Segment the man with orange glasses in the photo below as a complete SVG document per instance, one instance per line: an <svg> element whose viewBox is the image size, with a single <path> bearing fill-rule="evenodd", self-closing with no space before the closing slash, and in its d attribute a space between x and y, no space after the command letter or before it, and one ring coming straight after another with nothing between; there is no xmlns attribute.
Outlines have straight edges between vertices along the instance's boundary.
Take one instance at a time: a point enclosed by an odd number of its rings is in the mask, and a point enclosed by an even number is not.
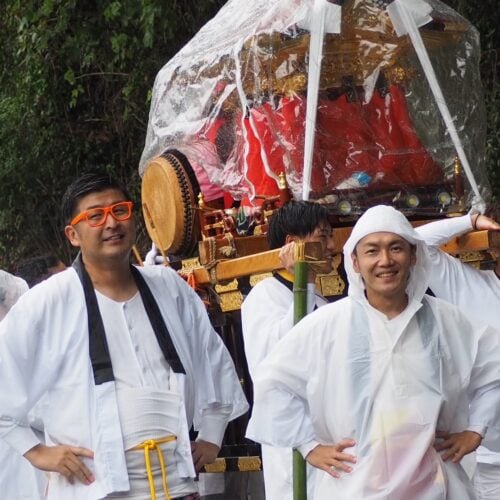
<svg viewBox="0 0 500 500"><path fill-rule="evenodd" d="M72 267L39 284L24 295L0 325L0 437L39 469L51 471L47 498L70 500L116 498L141 500L161 498L198 498L194 478L202 467L216 459L227 422L245 412L248 408L229 354L211 325L200 299L173 270L160 266L137 268L130 265L130 252L135 239L135 223L130 198L123 186L106 176L88 173L73 183L62 198L66 237L80 252ZM43 394L47 394L46 410L43 415L47 445L42 445L25 424L27 413ZM197 440L190 444L188 432L192 424L198 432Z"/></svg>

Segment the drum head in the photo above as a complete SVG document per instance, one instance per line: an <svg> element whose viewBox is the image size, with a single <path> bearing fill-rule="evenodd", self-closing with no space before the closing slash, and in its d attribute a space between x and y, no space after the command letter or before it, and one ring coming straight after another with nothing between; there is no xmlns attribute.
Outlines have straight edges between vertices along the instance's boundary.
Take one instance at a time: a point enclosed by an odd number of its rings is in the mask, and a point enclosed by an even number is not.
<svg viewBox="0 0 500 500"><path fill-rule="evenodd" d="M189 256L193 251L198 241L198 223L195 211L199 189L196 179L187 159L181 153L171 150L152 160L146 167L142 180L141 193L143 213L148 234L157 247L165 252L181 256Z"/></svg>

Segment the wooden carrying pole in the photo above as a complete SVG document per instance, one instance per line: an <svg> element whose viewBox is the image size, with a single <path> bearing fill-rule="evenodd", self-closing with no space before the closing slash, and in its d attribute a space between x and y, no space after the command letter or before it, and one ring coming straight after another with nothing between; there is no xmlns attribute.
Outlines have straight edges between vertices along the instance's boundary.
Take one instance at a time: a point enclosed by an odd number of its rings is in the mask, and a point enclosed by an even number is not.
<svg viewBox="0 0 500 500"><path fill-rule="evenodd" d="M489 231L483 230L481 231L472 231L461 236L453 238L440 248L449 254L456 254L500 248L500 231ZM341 228L334 228L333 232L334 244L336 249L341 250L350 235L352 227L343 227ZM416 221L411 223L416 227L431 221Z"/></svg>
<svg viewBox="0 0 500 500"><path fill-rule="evenodd" d="M204 285L228 281L245 276L270 272L283 268L279 256L280 249L276 249L244 257L226 260L216 263L211 271L208 270L204 267L197 267L192 270L194 274L196 283L201 286ZM305 245L305 254L308 260L314 261L315 260L321 261L323 257L321 244L317 242L307 242Z"/></svg>
<svg viewBox="0 0 500 500"><path fill-rule="evenodd" d="M298 242L295 246L295 256L293 293L294 301L294 324L298 323L307 313L307 293L308 271L308 266L305 255L305 242ZM307 487L306 462L298 450L294 449L293 452L293 500L307 500Z"/></svg>
<svg viewBox="0 0 500 500"><path fill-rule="evenodd" d="M481 251L491 249L500 249L500 231L473 231L452 239L440 248L449 254L459 254L464 252Z"/></svg>
<svg viewBox="0 0 500 500"><path fill-rule="evenodd" d="M279 258L279 249L259 253L238 258L224 260L216 263L211 272L204 267L198 267L193 270L196 282L200 286L227 281L245 276L273 271L282 268ZM448 253L454 254L491 249L500 249L500 231L475 231L453 239L441 248ZM334 228L335 249L340 252L351 231L351 228ZM321 247L319 243L307 242L305 248L307 259L314 258L321 260Z"/></svg>

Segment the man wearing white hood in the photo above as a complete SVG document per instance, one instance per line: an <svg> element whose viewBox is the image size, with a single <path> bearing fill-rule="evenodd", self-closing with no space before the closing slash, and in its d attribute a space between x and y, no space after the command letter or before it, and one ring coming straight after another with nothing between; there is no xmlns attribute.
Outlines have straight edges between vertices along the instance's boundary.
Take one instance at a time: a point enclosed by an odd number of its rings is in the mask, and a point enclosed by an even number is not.
<svg viewBox="0 0 500 500"><path fill-rule="evenodd" d="M459 461L482 443L500 451L500 431L497 414L500 410L500 335L490 327L471 323L454 306L425 294L429 279L429 259L426 246L404 216L391 207L378 206L370 209L360 218L344 248L344 258L349 284L349 297L323 307L301 321L276 347L262 364L255 382L254 409L247 433L249 438L271 445L297 447L309 463L322 470L317 476L314 500L373 500L410 498L422 500L455 499L475 499L470 483Z"/></svg>

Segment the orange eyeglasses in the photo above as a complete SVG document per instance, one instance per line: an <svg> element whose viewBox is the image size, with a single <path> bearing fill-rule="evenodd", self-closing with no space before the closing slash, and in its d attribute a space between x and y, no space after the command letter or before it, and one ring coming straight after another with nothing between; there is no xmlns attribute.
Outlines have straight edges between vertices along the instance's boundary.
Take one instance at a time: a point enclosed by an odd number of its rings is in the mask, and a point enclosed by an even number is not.
<svg viewBox="0 0 500 500"><path fill-rule="evenodd" d="M96 207L82 212L73 218L70 224L74 226L83 220L86 220L87 224L92 227L97 227L104 224L109 214L117 221L124 221L130 219L132 215L133 202L129 201L122 201L106 207Z"/></svg>

